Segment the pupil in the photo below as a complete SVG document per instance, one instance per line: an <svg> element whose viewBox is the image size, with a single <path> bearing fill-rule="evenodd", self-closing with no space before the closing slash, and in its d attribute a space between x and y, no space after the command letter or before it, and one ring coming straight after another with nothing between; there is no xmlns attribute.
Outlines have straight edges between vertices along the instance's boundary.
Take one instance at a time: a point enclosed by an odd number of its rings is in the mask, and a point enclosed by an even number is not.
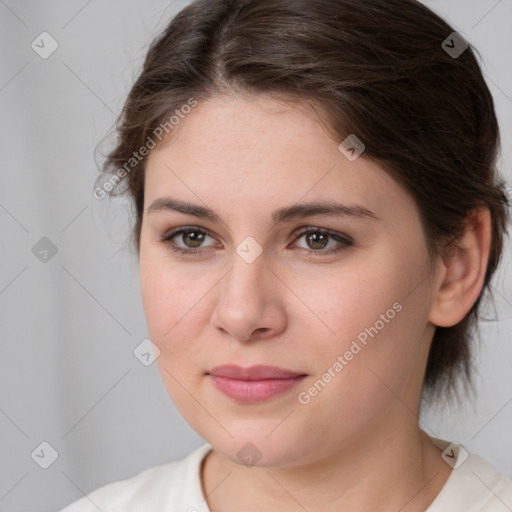
<svg viewBox="0 0 512 512"><path fill-rule="evenodd" d="M325 247L327 243L328 235L327 235L320 233L312 233L307 235L307 238L308 244L311 248L316 249L321 249Z"/></svg>
<svg viewBox="0 0 512 512"><path fill-rule="evenodd" d="M191 239L192 240L192 244L188 244L186 240L185 242L187 246L188 245L192 247L195 247L200 246L204 238L204 234L196 232L190 232L185 234L185 238Z"/></svg>

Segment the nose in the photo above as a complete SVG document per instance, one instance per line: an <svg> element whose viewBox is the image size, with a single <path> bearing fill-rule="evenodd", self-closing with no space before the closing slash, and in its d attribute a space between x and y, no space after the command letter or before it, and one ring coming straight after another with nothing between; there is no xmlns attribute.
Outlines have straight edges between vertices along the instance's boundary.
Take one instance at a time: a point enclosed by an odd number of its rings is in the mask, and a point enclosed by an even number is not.
<svg viewBox="0 0 512 512"><path fill-rule="evenodd" d="M232 268L220 282L217 288L217 301L211 319L213 326L242 342L254 341L258 339L268 339L281 333L286 328L286 313L280 291L282 285L273 272L267 266L266 260L261 254L253 263L248 263L235 254Z"/></svg>

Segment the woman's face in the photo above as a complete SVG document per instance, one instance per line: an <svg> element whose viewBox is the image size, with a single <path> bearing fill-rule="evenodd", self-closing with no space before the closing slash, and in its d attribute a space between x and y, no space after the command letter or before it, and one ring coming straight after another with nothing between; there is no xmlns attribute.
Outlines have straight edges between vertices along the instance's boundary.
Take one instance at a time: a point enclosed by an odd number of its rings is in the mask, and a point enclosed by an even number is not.
<svg viewBox="0 0 512 512"><path fill-rule="evenodd" d="M151 340L161 351L156 363L168 393L188 423L219 452L236 462L284 467L323 459L369 437L417 425L416 412L428 347L434 330L429 320L433 287L426 245L416 205L402 187L374 163L338 149L339 141L333 141L305 107L299 109L266 96L236 97L201 102L175 127L172 142L152 151L147 161L140 257L142 299ZM262 365L276 367L283 372L256 368L252 373L243 369ZM237 365L238 369L219 368L223 365ZM189 232L170 232L185 227Z"/></svg>

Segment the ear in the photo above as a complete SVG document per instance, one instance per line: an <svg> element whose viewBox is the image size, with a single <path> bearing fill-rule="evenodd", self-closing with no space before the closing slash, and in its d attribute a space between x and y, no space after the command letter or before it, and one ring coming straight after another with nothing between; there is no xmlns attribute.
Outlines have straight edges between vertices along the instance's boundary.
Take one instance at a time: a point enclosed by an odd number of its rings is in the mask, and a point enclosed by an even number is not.
<svg viewBox="0 0 512 512"><path fill-rule="evenodd" d="M462 237L448 254L443 257L439 257L437 277L433 291L433 299L429 319L432 324L442 327L449 327L455 325L462 320L476 301L482 289L489 259L492 234L491 217L488 208L481 208L471 212L465 219L465 230Z"/></svg>

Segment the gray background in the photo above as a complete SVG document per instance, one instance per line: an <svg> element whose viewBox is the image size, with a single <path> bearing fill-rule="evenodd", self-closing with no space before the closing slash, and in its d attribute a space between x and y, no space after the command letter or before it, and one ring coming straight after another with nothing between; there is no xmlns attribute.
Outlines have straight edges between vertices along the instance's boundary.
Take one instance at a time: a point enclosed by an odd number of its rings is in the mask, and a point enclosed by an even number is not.
<svg viewBox="0 0 512 512"><path fill-rule="evenodd" d="M155 0L0 1L0 131L1 157L0 220L2 239L0 274L1 355L0 369L0 511L54 511L98 487L133 475L148 467L180 458L202 443L176 411L165 390L154 365L145 367L132 352L147 335L139 293L137 258L125 247L130 225L129 208L124 200L98 201L91 194L97 171L93 150L110 128L140 67L151 39L186 2ZM468 449L487 458L498 470L512 476L512 343L511 251L508 241L504 262L494 285L496 310L489 308L488 317L501 319L482 323L482 342L478 351L478 397L461 407L423 412L423 426L442 438L459 441ZM511 184L512 72L510 61L512 46L512 0L427 0L426 4L441 14L480 51L489 85L495 98L503 139L502 171ZM44 60L30 46L42 31L50 33L60 46L51 56ZM58 250L41 262L32 249L45 236ZM46 440L59 454L48 470L38 466L51 456L49 448L33 451Z"/></svg>

